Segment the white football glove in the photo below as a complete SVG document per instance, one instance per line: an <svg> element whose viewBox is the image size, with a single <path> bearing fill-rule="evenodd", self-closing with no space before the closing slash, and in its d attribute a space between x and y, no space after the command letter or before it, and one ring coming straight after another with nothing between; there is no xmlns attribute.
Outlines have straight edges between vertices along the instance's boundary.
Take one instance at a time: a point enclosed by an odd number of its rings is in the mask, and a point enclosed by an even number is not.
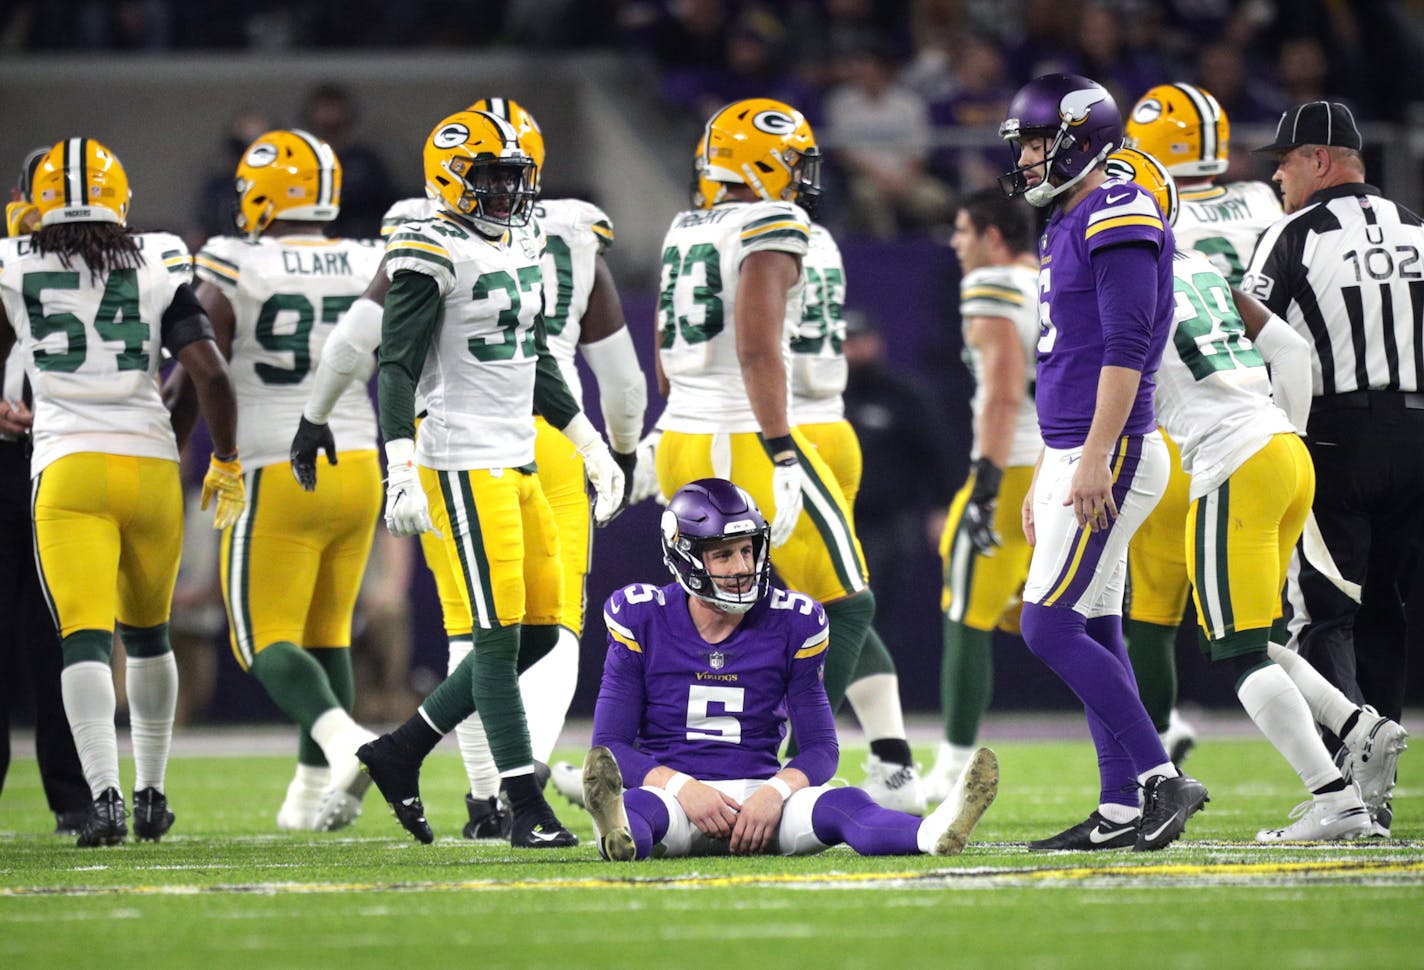
<svg viewBox="0 0 1424 970"><path fill-rule="evenodd" d="M625 495L625 477L604 440L584 415L580 413L561 431L573 443L585 462L585 472L596 493L593 510L595 525L605 526L623 510Z"/></svg>
<svg viewBox="0 0 1424 970"><path fill-rule="evenodd" d="M427 499L421 486L417 467L414 461L414 439L404 438L387 442L385 447L388 463L386 489L385 521L391 534L398 537L407 537L433 530Z"/></svg>
<svg viewBox="0 0 1424 970"><path fill-rule="evenodd" d="M660 505L667 505L667 500L662 496L656 473L656 452L661 435L661 431L653 430L636 447L636 462L629 502L630 506L649 498L655 498Z"/></svg>
<svg viewBox="0 0 1424 970"><path fill-rule="evenodd" d="M771 543L773 547L779 547L788 541L794 531L802 510L803 500L804 473L798 463L776 464L773 469L772 486L774 513L771 525Z"/></svg>

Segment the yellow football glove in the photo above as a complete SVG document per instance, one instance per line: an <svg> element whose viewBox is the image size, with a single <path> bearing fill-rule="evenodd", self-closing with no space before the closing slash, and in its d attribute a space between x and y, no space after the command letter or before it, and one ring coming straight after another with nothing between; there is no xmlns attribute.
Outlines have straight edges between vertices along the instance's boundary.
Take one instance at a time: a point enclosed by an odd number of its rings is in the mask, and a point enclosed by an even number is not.
<svg viewBox="0 0 1424 970"><path fill-rule="evenodd" d="M222 530L234 524L246 505L245 487L241 466L235 454L231 461L223 461L215 453L211 459L209 469L203 481L200 505L200 510L206 510L211 500L216 499L213 527L217 530Z"/></svg>

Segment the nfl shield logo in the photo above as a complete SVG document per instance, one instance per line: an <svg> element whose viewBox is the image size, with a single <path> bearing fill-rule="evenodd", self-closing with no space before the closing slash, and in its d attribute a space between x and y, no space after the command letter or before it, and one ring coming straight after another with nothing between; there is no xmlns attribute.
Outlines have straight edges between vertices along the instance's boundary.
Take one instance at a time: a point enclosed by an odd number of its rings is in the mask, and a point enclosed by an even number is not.
<svg viewBox="0 0 1424 970"><path fill-rule="evenodd" d="M709 654L708 662L710 667L714 670L719 670L725 665L725 656L722 652L714 651Z"/></svg>

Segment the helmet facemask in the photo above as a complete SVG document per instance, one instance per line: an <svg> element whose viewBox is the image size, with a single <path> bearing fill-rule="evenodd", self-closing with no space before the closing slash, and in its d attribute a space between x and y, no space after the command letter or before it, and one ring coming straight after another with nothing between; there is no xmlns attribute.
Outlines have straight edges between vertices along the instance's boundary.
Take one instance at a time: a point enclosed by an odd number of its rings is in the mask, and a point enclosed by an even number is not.
<svg viewBox="0 0 1424 970"><path fill-rule="evenodd" d="M1041 128L1018 128L1017 119L1010 119L999 126L1000 137L1009 142L1012 170L998 176L999 186L1010 197L1023 196L1030 204L1040 208L1048 205L1059 195L1074 186L1107 157L1117 145L1111 144L1103 146L1089 164L1083 166L1080 171L1055 185L1055 162L1075 151L1082 151L1066 120L1057 129ZM1043 138L1048 143L1041 161L1026 165L1019 165L1020 145L1024 139ZM1041 166L1043 174L1041 181L1029 187L1025 173Z"/></svg>
<svg viewBox="0 0 1424 970"><path fill-rule="evenodd" d="M475 158L457 156L450 158L447 169L464 187L456 207L458 214L468 219L487 235L501 235L506 229L525 226L530 220L536 195L535 182L536 165L529 157Z"/></svg>
<svg viewBox="0 0 1424 970"><path fill-rule="evenodd" d="M770 527L747 492L730 482L719 479L702 479L683 487L673 497L661 519L661 541L665 563L686 593L714 608L730 614L743 614L752 609L770 590ZM708 558L723 543L740 543L750 539L752 564L749 572L732 572L720 563L709 565Z"/></svg>

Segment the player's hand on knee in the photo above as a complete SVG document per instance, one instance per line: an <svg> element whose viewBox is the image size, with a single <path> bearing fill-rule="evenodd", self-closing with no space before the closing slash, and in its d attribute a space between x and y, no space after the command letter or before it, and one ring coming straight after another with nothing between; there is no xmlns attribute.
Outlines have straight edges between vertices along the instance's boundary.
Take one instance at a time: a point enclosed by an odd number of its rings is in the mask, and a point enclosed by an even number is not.
<svg viewBox="0 0 1424 970"><path fill-rule="evenodd" d="M693 779L683 786L676 796L679 803L688 817L699 830L710 837L726 839L730 837L741 807L739 802L717 789Z"/></svg>
<svg viewBox="0 0 1424 970"><path fill-rule="evenodd" d="M390 532L397 537L406 537L434 531L427 499L419 480L418 469L414 461L414 441L406 438L387 442L385 447L388 460L386 491L385 521Z"/></svg>
<svg viewBox="0 0 1424 970"><path fill-rule="evenodd" d="M767 851L778 829L783 810L783 801L779 794L768 786L762 786L743 803L733 828L730 844L732 854L755 854Z"/></svg>

